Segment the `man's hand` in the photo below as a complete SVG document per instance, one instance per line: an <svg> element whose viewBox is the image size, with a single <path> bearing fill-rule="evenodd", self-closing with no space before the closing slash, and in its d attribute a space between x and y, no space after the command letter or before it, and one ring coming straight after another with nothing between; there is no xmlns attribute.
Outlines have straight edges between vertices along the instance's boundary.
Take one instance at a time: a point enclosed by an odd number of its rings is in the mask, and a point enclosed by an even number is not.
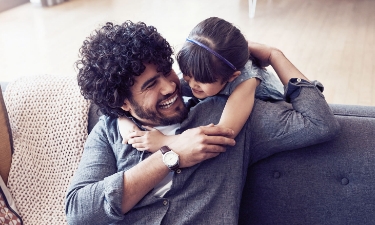
<svg viewBox="0 0 375 225"><path fill-rule="evenodd" d="M211 124L210 125L189 129L184 132L176 137L175 141L168 146L180 156L180 168L189 167L199 163L203 161L217 156L221 153L226 151L226 145L235 146L235 140L229 137L233 135L233 130Z"/></svg>

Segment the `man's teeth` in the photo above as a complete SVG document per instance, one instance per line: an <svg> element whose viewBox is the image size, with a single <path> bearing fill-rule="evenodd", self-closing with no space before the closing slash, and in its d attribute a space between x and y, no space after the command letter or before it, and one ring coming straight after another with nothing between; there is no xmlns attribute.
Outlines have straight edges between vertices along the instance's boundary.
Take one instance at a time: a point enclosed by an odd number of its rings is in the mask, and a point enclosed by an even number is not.
<svg viewBox="0 0 375 225"><path fill-rule="evenodd" d="M163 109L166 109L170 107L176 100L177 99L177 95L174 95L176 96L171 99L167 101L162 103L161 105L160 103L160 107Z"/></svg>

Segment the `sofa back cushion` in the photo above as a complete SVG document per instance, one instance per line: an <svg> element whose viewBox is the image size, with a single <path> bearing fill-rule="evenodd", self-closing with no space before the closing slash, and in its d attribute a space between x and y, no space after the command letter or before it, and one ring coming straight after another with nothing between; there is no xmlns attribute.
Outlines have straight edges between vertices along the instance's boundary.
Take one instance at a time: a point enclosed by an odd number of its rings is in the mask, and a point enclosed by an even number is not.
<svg viewBox="0 0 375 225"><path fill-rule="evenodd" d="M51 224L66 224L65 207L65 196L70 180L78 166L83 150L83 145L87 136L89 102L82 97L75 76L34 75L22 77L13 81L8 84L4 97L8 112L9 122L12 130L13 144L13 152L7 187L12 195L24 223L28 225Z"/></svg>
<svg viewBox="0 0 375 225"><path fill-rule="evenodd" d="M278 153L254 164L250 167L243 195L239 225L265 224L299 224L308 225L317 224L321 225L342 224L374 224L375 218L375 138L375 106L330 105L341 127L341 131L337 138L327 142L300 149Z"/></svg>
<svg viewBox="0 0 375 225"><path fill-rule="evenodd" d="M3 98L1 87L0 88L0 156L1 154L0 161L0 175L5 183L6 185L8 178L11 162L12 147L11 140L11 135L7 111L5 105Z"/></svg>

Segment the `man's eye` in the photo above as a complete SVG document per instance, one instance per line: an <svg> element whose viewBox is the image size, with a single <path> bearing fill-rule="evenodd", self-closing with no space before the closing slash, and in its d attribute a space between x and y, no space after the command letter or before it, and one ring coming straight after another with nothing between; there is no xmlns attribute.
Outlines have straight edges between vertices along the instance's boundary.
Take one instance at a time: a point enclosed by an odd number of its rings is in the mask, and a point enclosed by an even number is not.
<svg viewBox="0 0 375 225"><path fill-rule="evenodd" d="M147 87L147 89L151 88L155 86L156 82L154 82L150 83Z"/></svg>

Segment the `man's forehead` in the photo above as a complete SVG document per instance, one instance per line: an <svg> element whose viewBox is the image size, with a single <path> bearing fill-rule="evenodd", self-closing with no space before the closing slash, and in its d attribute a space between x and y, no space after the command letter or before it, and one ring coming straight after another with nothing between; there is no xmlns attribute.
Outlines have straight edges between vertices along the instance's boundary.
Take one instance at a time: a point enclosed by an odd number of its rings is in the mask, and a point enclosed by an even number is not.
<svg viewBox="0 0 375 225"><path fill-rule="evenodd" d="M156 65L152 64L144 64L145 68L146 67L144 71L139 76L135 76L134 79L134 83L133 87L137 87L139 89L144 89L147 85L155 80L161 76L161 72L158 72L157 69Z"/></svg>

